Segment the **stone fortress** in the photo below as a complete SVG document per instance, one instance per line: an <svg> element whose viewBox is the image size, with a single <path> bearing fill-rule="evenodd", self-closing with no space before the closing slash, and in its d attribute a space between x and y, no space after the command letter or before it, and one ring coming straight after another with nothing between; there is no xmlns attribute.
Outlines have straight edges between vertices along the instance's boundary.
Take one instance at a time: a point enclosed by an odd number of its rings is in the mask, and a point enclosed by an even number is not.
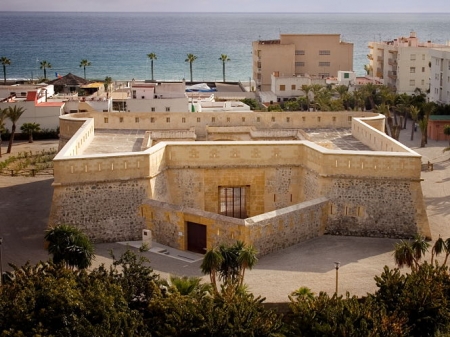
<svg viewBox="0 0 450 337"><path fill-rule="evenodd" d="M429 238L430 232L420 184L421 156L384 134L385 117L371 112L342 111L338 112L194 112L115 113L91 111L60 116L60 151L54 161L54 189L50 225L64 223L73 224L84 231L96 242L140 240L144 229L150 229L155 241L179 249L203 253L217 244L240 240L253 245L263 255L324 234L401 238L410 237L418 233Z"/></svg>

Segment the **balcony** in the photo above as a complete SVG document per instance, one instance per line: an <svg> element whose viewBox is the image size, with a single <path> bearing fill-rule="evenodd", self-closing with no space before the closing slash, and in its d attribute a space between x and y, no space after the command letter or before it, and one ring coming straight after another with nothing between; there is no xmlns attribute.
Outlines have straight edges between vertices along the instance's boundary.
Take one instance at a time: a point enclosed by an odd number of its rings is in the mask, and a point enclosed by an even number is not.
<svg viewBox="0 0 450 337"><path fill-rule="evenodd" d="M388 77L394 80L398 79L397 78L397 71L389 71L388 73Z"/></svg>
<svg viewBox="0 0 450 337"><path fill-rule="evenodd" d="M394 67L397 67L397 60L393 59L388 59L388 64Z"/></svg>

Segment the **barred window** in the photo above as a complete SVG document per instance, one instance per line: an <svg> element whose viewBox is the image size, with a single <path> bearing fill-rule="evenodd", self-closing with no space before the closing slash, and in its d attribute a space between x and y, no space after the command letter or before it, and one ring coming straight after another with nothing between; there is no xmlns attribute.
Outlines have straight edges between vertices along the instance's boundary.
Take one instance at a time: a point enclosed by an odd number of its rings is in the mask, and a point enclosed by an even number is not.
<svg viewBox="0 0 450 337"><path fill-rule="evenodd" d="M242 219L247 218L246 207L246 187L245 186L241 187L219 187L219 192L220 208L219 213L223 215Z"/></svg>
<svg viewBox="0 0 450 337"><path fill-rule="evenodd" d="M305 66L305 62L295 62L295 66L300 67L301 67Z"/></svg>
<svg viewBox="0 0 450 337"><path fill-rule="evenodd" d="M331 54L330 50L319 50L319 55L329 55Z"/></svg>
<svg viewBox="0 0 450 337"><path fill-rule="evenodd" d="M295 53L295 55L305 55L305 50L296 50Z"/></svg>
<svg viewBox="0 0 450 337"><path fill-rule="evenodd" d="M322 67L329 67L330 66L330 62L319 62L319 66Z"/></svg>

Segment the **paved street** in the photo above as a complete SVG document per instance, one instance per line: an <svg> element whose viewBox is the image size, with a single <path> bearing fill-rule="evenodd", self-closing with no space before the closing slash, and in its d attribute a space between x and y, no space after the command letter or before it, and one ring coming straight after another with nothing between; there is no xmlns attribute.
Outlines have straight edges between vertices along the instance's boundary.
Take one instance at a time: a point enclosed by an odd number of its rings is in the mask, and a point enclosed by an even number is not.
<svg viewBox="0 0 450 337"><path fill-rule="evenodd" d="M364 295L375 290L374 275L381 273L384 265L394 266L392 253L395 240L351 237L323 236L270 255L262 257L254 269L246 273L246 282L253 293L266 297L269 302L285 301L290 292L301 286L307 286L315 292L324 291L331 293L335 290L335 276L334 261L338 261L342 264L339 273L339 293L348 291L352 294ZM49 258L43 246L43 233L46 227L51 201L53 177L39 176L32 178L0 176L0 236L4 237L3 250L3 264L6 270L6 262L12 262L20 266L29 260L33 263ZM418 148L420 141L420 132L416 132L414 142L409 142L410 130L402 130L401 141L422 155L422 163L432 162L435 170L422 172L423 181L422 186L434 240L439 235L450 238L450 175L450 152L444 154L441 150L449 144L444 141L438 142L430 141L426 148ZM173 274L195 276L201 276L199 268L201 261L191 256L187 259L178 256L184 253L174 251L167 255L149 251L144 254L151 260L152 267L163 277ZM117 256L127 248L126 243L96 244L96 258L95 265L102 263L111 263L110 250ZM28 147L55 147L57 143L51 144L37 142L33 144L18 143L13 147L13 151L22 151ZM7 150L3 141L2 154Z"/></svg>

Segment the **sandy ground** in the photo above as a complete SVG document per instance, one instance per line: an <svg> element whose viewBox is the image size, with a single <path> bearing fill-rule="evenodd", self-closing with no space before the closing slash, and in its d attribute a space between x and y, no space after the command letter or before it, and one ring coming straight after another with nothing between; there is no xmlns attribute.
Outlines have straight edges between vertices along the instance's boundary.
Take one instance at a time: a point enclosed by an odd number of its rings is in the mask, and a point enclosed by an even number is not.
<svg viewBox="0 0 450 337"><path fill-rule="evenodd" d="M348 292L357 295L363 295L376 289L374 276L381 273L385 265L393 267L393 248L396 241L391 239L352 237L323 236L261 258L254 269L246 273L246 282L253 293L266 297L269 302L286 301L289 293L301 286L307 286L315 292L324 291L331 293L335 292L336 273L334 262L338 260L341 264L339 271L339 293ZM43 245L43 232L46 228L51 203L53 178L49 176L40 176L29 178L0 176L0 234L3 238L3 269L9 269L7 262L21 265L28 261L35 262L49 259ZM422 171L422 186L431 228L433 240L439 236L450 237L449 215L450 211L450 153L441 152L449 143L430 141L426 148L419 148L420 140L420 133L416 132L414 141L410 142L410 130L402 130L401 142L423 155L422 163L430 162L434 163L434 171ZM176 252L166 255L153 252L144 253L151 261L152 268L164 278L172 274L194 276L202 276L199 267L202 260L194 258L190 260L176 257L184 252ZM111 262L110 250L116 255L128 248L124 243L96 244L96 259L94 265ZM15 142L12 155L19 151L57 147L57 140L31 143ZM3 141L2 154L6 151L6 145ZM6 154L0 160L7 158Z"/></svg>

